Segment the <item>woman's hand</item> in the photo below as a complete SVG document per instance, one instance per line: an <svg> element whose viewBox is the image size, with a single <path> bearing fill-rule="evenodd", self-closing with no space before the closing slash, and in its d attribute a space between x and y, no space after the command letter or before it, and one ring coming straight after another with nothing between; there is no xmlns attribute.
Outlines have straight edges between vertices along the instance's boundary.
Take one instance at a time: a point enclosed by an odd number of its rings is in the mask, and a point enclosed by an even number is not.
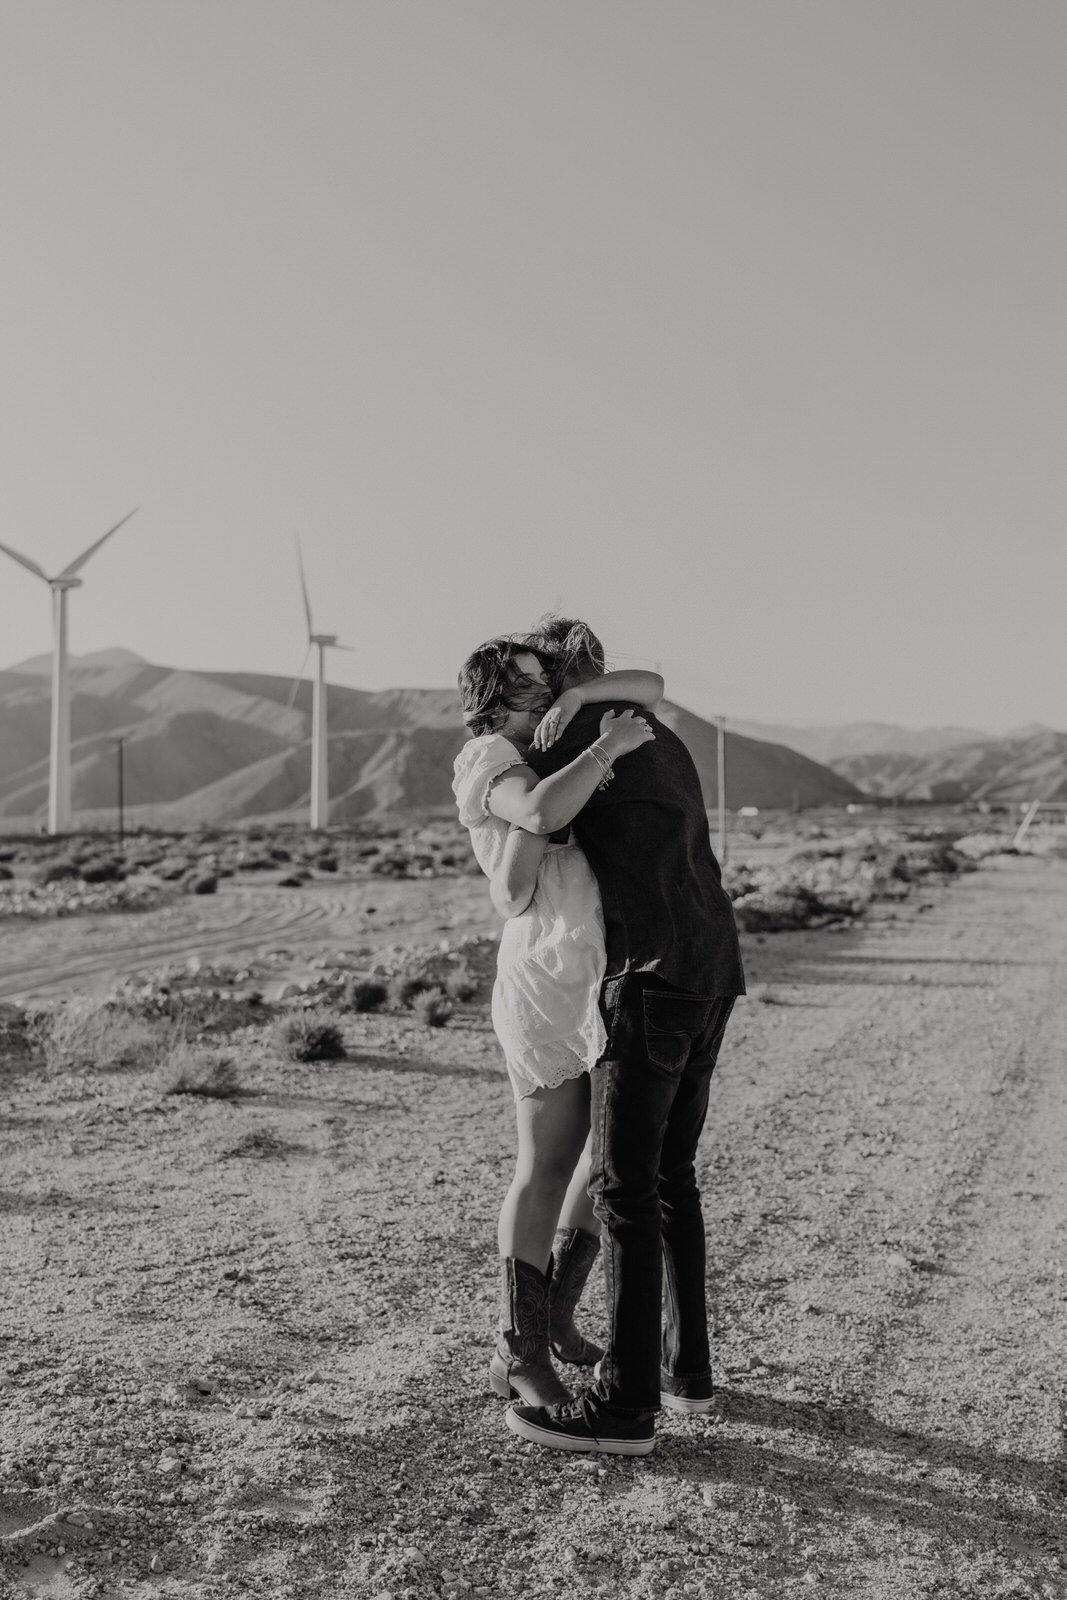
<svg viewBox="0 0 1067 1600"><path fill-rule="evenodd" d="M643 717L626 710L616 715L610 711L606 712L600 722L600 738L595 742L613 761L620 756L638 749L642 745L655 739L655 734Z"/></svg>
<svg viewBox="0 0 1067 1600"><path fill-rule="evenodd" d="M547 750L557 741L583 703L579 690L572 688L563 691L542 718L533 736L533 745L536 749Z"/></svg>

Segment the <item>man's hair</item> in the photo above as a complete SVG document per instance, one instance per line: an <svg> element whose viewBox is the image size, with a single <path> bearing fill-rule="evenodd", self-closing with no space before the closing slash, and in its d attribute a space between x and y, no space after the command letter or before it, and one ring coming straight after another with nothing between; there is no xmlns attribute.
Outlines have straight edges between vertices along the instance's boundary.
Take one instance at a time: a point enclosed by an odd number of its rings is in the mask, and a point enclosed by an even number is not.
<svg viewBox="0 0 1067 1600"><path fill-rule="evenodd" d="M565 681L602 676L606 670L604 648L599 638L585 622L548 613L538 620L529 638L529 645L532 650L546 652L555 658L551 671L553 693L558 694Z"/></svg>
<svg viewBox="0 0 1067 1600"><path fill-rule="evenodd" d="M550 653L524 638L515 636L501 636L484 643L469 656L460 669L458 680L464 721L475 736L497 732L504 724L512 707L511 700L519 673L514 660L517 654L527 653L535 655L550 676L555 672L555 662Z"/></svg>

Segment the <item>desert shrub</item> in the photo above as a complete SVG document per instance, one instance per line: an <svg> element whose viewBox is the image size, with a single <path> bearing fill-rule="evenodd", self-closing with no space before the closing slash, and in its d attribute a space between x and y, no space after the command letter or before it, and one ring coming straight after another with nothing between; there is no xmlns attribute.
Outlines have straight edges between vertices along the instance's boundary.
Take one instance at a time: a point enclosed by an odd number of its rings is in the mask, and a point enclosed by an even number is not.
<svg viewBox="0 0 1067 1600"><path fill-rule="evenodd" d="M424 1025L432 1027L444 1027L453 1015L453 1006L442 990L435 988L431 988L418 996L413 1006L414 1013Z"/></svg>
<svg viewBox="0 0 1067 1600"><path fill-rule="evenodd" d="M191 877L187 885L188 892L192 894L201 895L216 894L218 886L218 875L213 873L209 874L205 873Z"/></svg>
<svg viewBox="0 0 1067 1600"><path fill-rule="evenodd" d="M184 1039L178 1039L159 1063L163 1092L167 1094L182 1094L219 1099L234 1099L243 1093L234 1061L231 1057L215 1055L196 1048Z"/></svg>
<svg viewBox="0 0 1067 1600"><path fill-rule="evenodd" d="M166 1048L165 1034L147 1020L93 997L78 996L38 1016L34 1031L49 1070L112 1069L153 1066Z"/></svg>
<svg viewBox="0 0 1067 1600"><path fill-rule="evenodd" d="M59 860L44 869L40 878L42 885L72 879L80 876L79 868L70 860Z"/></svg>
<svg viewBox="0 0 1067 1600"><path fill-rule="evenodd" d="M389 994L388 986L379 980L365 978L361 979L350 976L345 983L345 1005L358 1012L373 1012L381 1009L387 1001Z"/></svg>
<svg viewBox="0 0 1067 1600"><path fill-rule="evenodd" d="M34 1016L20 1007L0 1002L0 1077L18 1063L28 1063L39 1051L39 1041L34 1025Z"/></svg>
<svg viewBox="0 0 1067 1600"><path fill-rule="evenodd" d="M246 1134L231 1147L222 1152L220 1159L263 1158L283 1157L291 1151L298 1150L298 1146L276 1134L271 1129L256 1129Z"/></svg>
<svg viewBox="0 0 1067 1600"><path fill-rule="evenodd" d="M389 990L389 1001L394 1009L411 1008L419 996L437 987L430 979L424 976L408 973L394 977Z"/></svg>
<svg viewBox="0 0 1067 1600"><path fill-rule="evenodd" d="M969 864L949 843L939 841L931 847L927 860L929 871L951 875L965 869Z"/></svg>
<svg viewBox="0 0 1067 1600"><path fill-rule="evenodd" d="M12 870L5 865L0 864L0 880L7 881L13 880L14 874Z"/></svg>
<svg viewBox="0 0 1067 1600"><path fill-rule="evenodd" d="M294 872L285 875L278 880L278 887L301 887L307 880L305 875L299 872Z"/></svg>
<svg viewBox="0 0 1067 1600"><path fill-rule="evenodd" d="M289 862L292 858L291 852L286 848L282 846L275 846L270 849L269 853L273 860L277 862Z"/></svg>
<svg viewBox="0 0 1067 1600"><path fill-rule="evenodd" d="M469 1002L475 998L479 989L478 980L465 963L450 973L445 980L445 991L451 999L461 1004Z"/></svg>
<svg viewBox="0 0 1067 1600"><path fill-rule="evenodd" d="M344 1059L346 1054L342 1031L339 1025L320 1012L309 1011L281 1019L276 1026L275 1034L276 1042L290 1060L305 1062Z"/></svg>
<svg viewBox="0 0 1067 1600"><path fill-rule="evenodd" d="M397 855L381 856L370 863L370 870L374 875L390 877L407 877L411 875L411 864L405 857Z"/></svg>
<svg viewBox="0 0 1067 1600"><path fill-rule="evenodd" d="M336 856L328 854L318 856L312 864L320 871L330 873L336 873L338 869L338 860Z"/></svg>
<svg viewBox="0 0 1067 1600"><path fill-rule="evenodd" d="M89 883L117 882L125 879L127 875L126 867L122 862L112 859L104 859L85 863L81 869L81 877L84 882Z"/></svg>
<svg viewBox="0 0 1067 1600"><path fill-rule="evenodd" d="M156 865L156 875L166 881L175 881L183 877L195 865L186 857L166 857Z"/></svg>

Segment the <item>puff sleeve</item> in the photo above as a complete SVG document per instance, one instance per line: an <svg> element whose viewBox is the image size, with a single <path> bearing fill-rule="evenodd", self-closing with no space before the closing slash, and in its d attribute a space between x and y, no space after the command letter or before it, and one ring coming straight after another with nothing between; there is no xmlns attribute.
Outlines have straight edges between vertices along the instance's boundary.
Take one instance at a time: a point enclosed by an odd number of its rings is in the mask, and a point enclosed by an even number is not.
<svg viewBox="0 0 1067 1600"><path fill-rule="evenodd" d="M486 819L488 796L493 783L509 769L526 764L518 749L502 735L488 734L470 740L455 758L453 787L461 823L469 829Z"/></svg>

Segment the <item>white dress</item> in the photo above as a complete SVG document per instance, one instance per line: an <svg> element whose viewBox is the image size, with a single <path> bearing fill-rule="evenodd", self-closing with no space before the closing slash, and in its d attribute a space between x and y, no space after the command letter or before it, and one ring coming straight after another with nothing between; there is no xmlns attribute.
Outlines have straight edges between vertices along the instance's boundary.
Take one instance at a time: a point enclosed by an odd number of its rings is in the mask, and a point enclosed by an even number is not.
<svg viewBox="0 0 1067 1600"><path fill-rule="evenodd" d="M499 950L491 1016L517 1099L540 1087L557 1085L590 1069L602 1054L606 1038L599 1008L599 993L606 966L603 915L597 882L577 843L548 843L539 870L533 899L527 910L505 922ZM496 734L473 737L455 759L454 788L461 822L469 829L474 853L483 871L491 878L502 856L510 825L486 809L492 784L511 767L524 764L521 753L508 739Z"/></svg>

